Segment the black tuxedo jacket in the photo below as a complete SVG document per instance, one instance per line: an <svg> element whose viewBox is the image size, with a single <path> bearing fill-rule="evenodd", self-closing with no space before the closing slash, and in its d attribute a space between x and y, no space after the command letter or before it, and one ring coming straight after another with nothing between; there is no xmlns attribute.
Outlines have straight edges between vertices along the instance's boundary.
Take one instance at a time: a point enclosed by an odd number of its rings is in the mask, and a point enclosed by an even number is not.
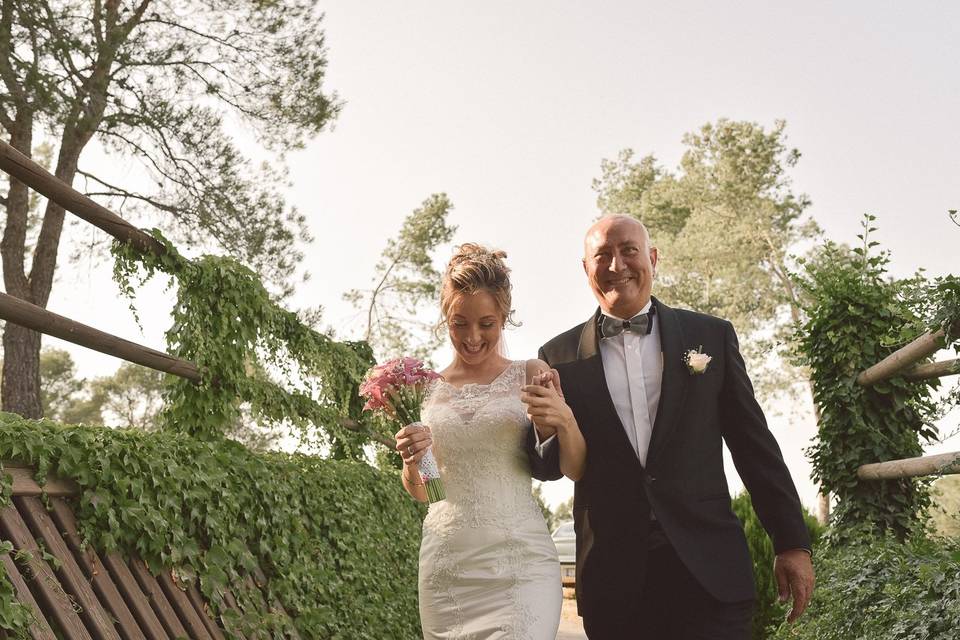
<svg viewBox="0 0 960 640"><path fill-rule="evenodd" d="M590 320L552 339L540 349L540 358L558 370L566 399L587 442L587 462L584 477L576 483L573 508L577 545L577 592L579 613L585 617L635 609L643 586L651 510L682 561L708 592L725 603L754 598L752 566L741 524L732 511L722 458L722 440L726 443L757 512L778 553L791 548L811 548L796 490L777 444L756 401L732 325L724 319L668 307L654 298L663 358L661 393L645 469L641 464L626 435L609 395L598 345L595 314ZM543 459L536 453L532 428L526 444L534 477L543 481L561 477L557 446L549 447ZM704 374L690 374L683 355L693 348L713 357Z"/></svg>

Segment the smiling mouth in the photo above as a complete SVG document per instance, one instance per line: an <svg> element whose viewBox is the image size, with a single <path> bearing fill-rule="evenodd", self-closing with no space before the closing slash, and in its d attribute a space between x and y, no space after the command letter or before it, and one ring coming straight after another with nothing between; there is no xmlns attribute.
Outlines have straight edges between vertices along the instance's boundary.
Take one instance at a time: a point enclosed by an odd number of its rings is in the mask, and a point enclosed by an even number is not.
<svg viewBox="0 0 960 640"><path fill-rule="evenodd" d="M481 352L484 346L484 344L473 346L464 343L464 348L466 352L472 354L476 354Z"/></svg>
<svg viewBox="0 0 960 640"><path fill-rule="evenodd" d="M627 278L623 278L614 280L608 280L606 285L613 287L617 287L622 286L628 283L633 281L634 279L632 276Z"/></svg>

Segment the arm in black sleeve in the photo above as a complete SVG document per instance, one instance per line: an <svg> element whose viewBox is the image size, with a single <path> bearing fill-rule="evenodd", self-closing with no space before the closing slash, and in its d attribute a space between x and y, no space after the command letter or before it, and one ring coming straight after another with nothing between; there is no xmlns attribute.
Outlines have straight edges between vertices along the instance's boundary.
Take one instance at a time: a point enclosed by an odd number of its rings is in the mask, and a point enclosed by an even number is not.
<svg viewBox="0 0 960 640"><path fill-rule="evenodd" d="M721 427L736 468L750 495L757 515L771 538L776 553L798 548L811 549L811 543L803 517L799 497L776 440L768 428L764 415L757 401L740 352L737 337L732 325L726 323L724 387L721 398Z"/></svg>

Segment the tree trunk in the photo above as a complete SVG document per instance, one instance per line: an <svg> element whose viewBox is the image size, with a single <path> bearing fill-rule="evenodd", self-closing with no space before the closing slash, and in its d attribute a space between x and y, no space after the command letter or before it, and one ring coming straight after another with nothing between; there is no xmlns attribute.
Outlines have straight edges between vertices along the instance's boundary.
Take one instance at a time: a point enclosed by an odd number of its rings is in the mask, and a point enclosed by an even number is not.
<svg viewBox="0 0 960 640"><path fill-rule="evenodd" d="M827 525L829 521L831 509L829 493L818 493L817 518L818 522L823 525Z"/></svg>
<svg viewBox="0 0 960 640"><path fill-rule="evenodd" d="M8 218L4 233L2 250L6 293L45 308L51 292L65 213L64 208L52 200L48 200L33 256L29 278L25 274L25 234L30 195L24 184L10 177L10 195L18 199L13 203L8 195ZM42 417L41 387L39 371L40 334L7 322L3 337L4 357L2 386L2 409L32 418ZM87 80L84 93L77 96L61 135L59 155L54 175L68 185L72 185L77 169L79 157L99 125L106 105L105 99L114 50L108 49L100 57L92 75ZM32 133L33 115L28 106L18 109L17 121L9 144L28 157L32 157Z"/></svg>
<svg viewBox="0 0 960 640"><path fill-rule="evenodd" d="M41 334L8 322L5 326L3 337L3 349L4 353L2 387L3 411L16 413L28 418L42 418L41 385L39 364L40 358Z"/></svg>
<svg viewBox="0 0 960 640"><path fill-rule="evenodd" d="M19 414L29 418L42 418L39 364L40 334L8 322L4 324L3 341L3 368L0 383L1 410ZM27 222L29 210L29 189L20 181L10 177L7 201L7 217L0 252L2 259L5 290L11 295L32 302L32 296L24 265ZM11 132L10 145L28 157L32 155L32 114L27 108L19 111Z"/></svg>

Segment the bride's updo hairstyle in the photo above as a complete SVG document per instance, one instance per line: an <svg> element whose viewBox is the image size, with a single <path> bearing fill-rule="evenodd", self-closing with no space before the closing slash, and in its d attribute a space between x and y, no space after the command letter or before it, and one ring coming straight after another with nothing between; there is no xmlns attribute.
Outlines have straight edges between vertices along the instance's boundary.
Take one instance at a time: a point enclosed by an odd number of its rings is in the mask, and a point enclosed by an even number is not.
<svg viewBox="0 0 960 640"><path fill-rule="evenodd" d="M481 290L490 293L496 302L505 326L507 322L516 325L512 320L510 270L503 261L508 256L504 251L496 250L492 251L476 243L466 243L459 246L450 260L444 273L440 297L441 327L447 324L452 306L462 295L471 295Z"/></svg>

